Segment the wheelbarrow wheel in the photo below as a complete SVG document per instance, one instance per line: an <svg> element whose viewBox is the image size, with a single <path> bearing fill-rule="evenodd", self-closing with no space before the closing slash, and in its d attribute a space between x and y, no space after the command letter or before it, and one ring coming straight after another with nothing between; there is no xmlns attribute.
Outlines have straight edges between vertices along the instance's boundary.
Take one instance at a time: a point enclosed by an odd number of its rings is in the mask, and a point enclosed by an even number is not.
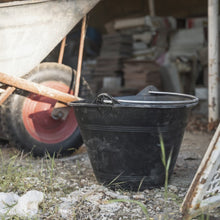
<svg viewBox="0 0 220 220"><path fill-rule="evenodd" d="M68 152L72 152L80 147L83 143L73 109L74 108L70 108L68 115L65 120L59 119L54 119L51 117L51 113L56 102L56 100L31 93L31 94L24 91L18 90L15 94L11 95L1 108L2 122L3 130L11 144L24 150L33 153L34 156L42 156L48 153L51 155L67 154ZM74 94L70 84L74 81L74 74L71 68L62 64L52 63L42 63L23 78L25 78L29 80L64 92ZM79 96L88 98L92 96L91 90L85 80L81 77Z"/></svg>

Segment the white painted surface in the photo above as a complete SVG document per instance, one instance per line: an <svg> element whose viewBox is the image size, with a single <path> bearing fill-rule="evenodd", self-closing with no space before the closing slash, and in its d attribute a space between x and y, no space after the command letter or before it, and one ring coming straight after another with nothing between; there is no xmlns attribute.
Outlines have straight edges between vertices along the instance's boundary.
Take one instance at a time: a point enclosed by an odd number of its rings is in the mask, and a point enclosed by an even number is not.
<svg viewBox="0 0 220 220"><path fill-rule="evenodd" d="M0 4L0 73L1 72L11 75L21 76L27 73L42 61L52 50L80 20L80 19L92 9L99 0L70 0L68 1L56 0L38 1L26 0L28 1L17 2L16 4L12 2Z"/></svg>
<svg viewBox="0 0 220 220"><path fill-rule="evenodd" d="M208 89L209 95L208 102L209 106L208 113L209 122L216 121L217 121L219 116L218 91L218 76L219 68L218 63L219 57L219 53L218 49L219 49L218 27L218 0L209 0L208 3L208 59L209 63L208 68Z"/></svg>

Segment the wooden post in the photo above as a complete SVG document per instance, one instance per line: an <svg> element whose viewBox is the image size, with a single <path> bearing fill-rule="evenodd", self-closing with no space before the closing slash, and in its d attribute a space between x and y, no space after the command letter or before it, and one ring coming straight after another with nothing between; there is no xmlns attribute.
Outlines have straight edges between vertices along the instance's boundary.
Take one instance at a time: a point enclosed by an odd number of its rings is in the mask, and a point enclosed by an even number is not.
<svg viewBox="0 0 220 220"><path fill-rule="evenodd" d="M77 97L79 93L80 82L81 74L82 63L83 55L84 45L84 41L86 33L86 16L85 16L82 21L81 34L80 43L78 59L77 71L76 75L76 79L75 90L74 95Z"/></svg>
<svg viewBox="0 0 220 220"><path fill-rule="evenodd" d="M148 0L149 10L150 17L151 16L155 16L155 4L154 0Z"/></svg>
<svg viewBox="0 0 220 220"><path fill-rule="evenodd" d="M62 64L64 53L66 41L66 37L64 37L61 43L59 56L58 61L59 64Z"/></svg>

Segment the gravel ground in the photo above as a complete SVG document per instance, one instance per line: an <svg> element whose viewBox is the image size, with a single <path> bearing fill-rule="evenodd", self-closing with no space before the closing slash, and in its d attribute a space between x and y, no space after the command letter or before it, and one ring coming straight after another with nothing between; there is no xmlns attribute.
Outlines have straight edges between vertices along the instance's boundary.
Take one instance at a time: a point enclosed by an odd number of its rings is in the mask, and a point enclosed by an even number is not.
<svg viewBox="0 0 220 220"><path fill-rule="evenodd" d="M39 213L36 219L98 219L102 220L106 219L149 219L175 219L173 220L183 219L179 209L188 188L211 139L212 134L199 131L201 132L186 132L184 138L176 165L168 187L168 199L166 200L164 195L165 191L164 187L151 189L147 189L141 192L121 191L123 190L113 191L99 184L96 180L87 154L84 147L82 147L80 153L67 157L59 159L49 159L43 158L39 159L33 158L27 155L20 155L16 149L12 148L6 144L2 145L1 152L2 167L1 172L0 187L0 191L7 192L15 192L20 195L29 190L33 189L41 191L46 195L43 203L40 207ZM219 211L217 210L211 214L216 216L220 219ZM14 159L15 155L19 155Z"/></svg>

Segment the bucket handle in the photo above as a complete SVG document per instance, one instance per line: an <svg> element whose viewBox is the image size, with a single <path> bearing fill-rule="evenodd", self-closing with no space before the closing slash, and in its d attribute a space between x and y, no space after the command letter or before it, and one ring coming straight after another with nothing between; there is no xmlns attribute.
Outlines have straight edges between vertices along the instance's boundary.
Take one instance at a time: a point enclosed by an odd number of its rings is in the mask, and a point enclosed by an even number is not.
<svg viewBox="0 0 220 220"><path fill-rule="evenodd" d="M149 90L148 93L151 95L165 95L176 96L190 99L190 100L172 101L146 101L128 100L120 100L119 98L120 103L125 103L130 102L128 103L143 104L154 104L158 105L163 104L185 104L190 105L192 106L197 104L199 100L198 98L192 95L177 93L169 92L165 92Z"/></svg>
<svg viewBox="0 0 220 220"><path fill-rule="evenodd" d="M106 104L111 105L116 104L120 104L118 101L108 94L106 93L102 93L100 94L94 99L93 104Z"/></svg>

